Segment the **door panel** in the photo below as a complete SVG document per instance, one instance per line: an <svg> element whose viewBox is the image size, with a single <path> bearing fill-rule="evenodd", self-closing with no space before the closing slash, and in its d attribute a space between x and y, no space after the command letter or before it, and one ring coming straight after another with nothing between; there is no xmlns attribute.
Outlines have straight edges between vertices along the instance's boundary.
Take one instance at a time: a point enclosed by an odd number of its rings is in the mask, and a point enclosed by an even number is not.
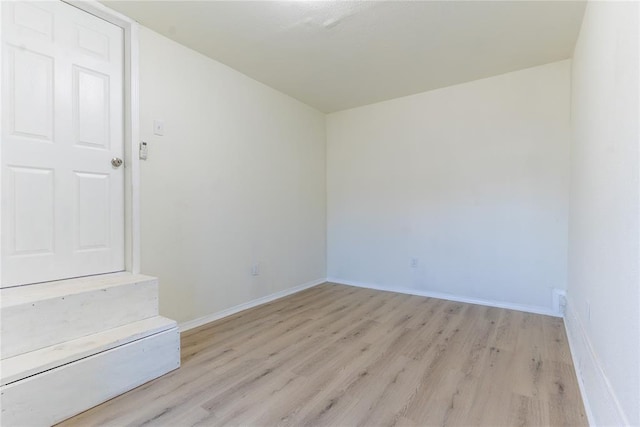
<svg viewBox="0 0 640 427"><path fill-rule="evenodd" d="M13 207L9 213L13 227L10 231L10 241L9 254L17 255L52 254L54 250L54 175L53 170L47 169L16 167L10 167L8 200Z"/></svg>
<svg viewBox="0 0 640 427"><path fill-rule="evenodd" d="M2 287L124 270L124 167L114 168L110 159L123 156L123 29L62 2L21 2L2 2L2 164Z"/></svg>
<svg viewBox="0 0 640 427"><path fill-rule="evenodd" d="M11 115L12 134L17 135L51 141L53 136L53 67L54 61L51 57L27 50L10 46L7 53L9 62L9 77L10 105L7 112Z"/></svg>
<svg viewBox="0 0 640 427"><path fill-rule="evenodd" d="M109 174L84 173L76 172L76 177L77 181L75 198L77 205L77 211L78 239L76 247L76 251L107 248L109 247L109 209L108 202L110 199L109 178Z"/></svg>
<svg viewBox="0 0 640 427"><path fill-rule="evenodd" d="M21 2L17 2L13 7L13 21L18 31L25 30L34 32L27 35L32 36L44 36L45 40L51 41L53 37L53 14L51 10L46 10L42 8L43 6L35 3Z"/></svg>
<svg viewBox="0 0 640 427"><path fill-rule="evenodd" d="M87 145L103 149L108 149L109 137L109 76L78 67L74 67L73 86L73 96L74 124L78 145Z"/></svg>
<svg viewBox="0 0 640 427"><path fill-rule="evenodd" d="M85 52L93 55L100 59L109 61L109 50L110 40L106 35L82 26L76 26L77 38L77 46L80 48L85 50Z"/></svg>

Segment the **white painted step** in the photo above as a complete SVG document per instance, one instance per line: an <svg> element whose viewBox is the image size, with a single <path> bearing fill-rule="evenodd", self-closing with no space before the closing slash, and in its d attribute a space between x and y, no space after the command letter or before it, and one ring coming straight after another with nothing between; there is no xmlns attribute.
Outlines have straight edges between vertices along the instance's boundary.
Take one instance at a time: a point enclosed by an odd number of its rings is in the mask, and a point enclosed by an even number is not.
<svg viewBox="0 0 640 427"><path fill-rule="evenodd" d="M90 335L2 360L0 364L1 385L5 385L87 357L176 327L176 321L159 316L150 318L135 322L95 334Z"/></svg>
<svg viewBox="0 0 640 427"><path fill-rule="evenodd" d="M68 418L147 382L179 367L180 363L180 344L178 328L174 328L114 348L0 387L2 395L2 410L0 418L0 426L49 426Z"/></svg>
<svg viewBox="0 0 640 427"><path fill-rule="evenodd" d="M82 278L0 289L1 311L1 336L0 359L4 359L104 331L158 315L158 283L155 277L122 273Z"/></svg>

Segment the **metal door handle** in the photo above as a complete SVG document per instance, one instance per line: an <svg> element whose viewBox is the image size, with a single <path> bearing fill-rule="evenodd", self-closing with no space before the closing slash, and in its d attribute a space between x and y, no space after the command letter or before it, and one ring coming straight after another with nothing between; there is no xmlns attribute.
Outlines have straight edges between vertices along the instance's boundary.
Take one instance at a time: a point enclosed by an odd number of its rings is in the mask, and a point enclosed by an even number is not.
<svg viewBox="0 0 640 427"><path fill-rule="evenodd" d="M123 160L120 158L114 157L113 159L112 157L111 163L114 168L118 168L123 164Z"/></svg>

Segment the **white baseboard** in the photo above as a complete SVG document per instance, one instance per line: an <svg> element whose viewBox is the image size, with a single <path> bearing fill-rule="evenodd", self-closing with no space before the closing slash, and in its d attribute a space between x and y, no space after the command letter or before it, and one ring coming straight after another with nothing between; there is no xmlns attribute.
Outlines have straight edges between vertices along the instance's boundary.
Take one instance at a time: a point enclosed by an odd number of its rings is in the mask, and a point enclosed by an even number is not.
<svg viewBox="0 0 640 427"><path fill-rule="evenodd" d="M565 317L565 327L581 394L590 426L629 426L629 422L603 369L594 351L590 340L581 321L575 312L569 299Z"/></svg>
<svg viewBox="0 0 640 427"><path fill-rule="evenodd" d="M428 297L453 301L480 305L514 310L557 317L562 317L561 313L555 312L549 308L519 304L490 300L461 296L446 293L408 288L398 288L365 283L335 278L327 278L327 282L378 290Z"/></svg>
<svg viewBox="0 0 640 427"><path fill-rule="evenodd" d="M322 278L297 286L246 302L218 312L192 320L183 322L178 325L180 332L184 332L231 315L284 297L304 290L326 282L326 278Z"/></svg>

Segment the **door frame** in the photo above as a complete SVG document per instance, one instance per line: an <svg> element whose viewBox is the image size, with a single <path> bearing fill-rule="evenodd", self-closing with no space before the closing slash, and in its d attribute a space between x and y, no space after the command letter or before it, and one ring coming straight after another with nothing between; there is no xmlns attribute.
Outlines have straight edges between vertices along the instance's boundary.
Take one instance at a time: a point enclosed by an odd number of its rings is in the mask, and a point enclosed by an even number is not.
<svg viewBox="0 0 640 427"><path fill-rule="evenodd" d="M139 121L139 23L99 3L95 0L60 0L70 5L113 24L123 29L124 51L123 97L124 165L124 249L125 271L132 274L140 273L140 201L139 142L140 138ZM2 8L0 8L0 23L2 18ZM0 43L0 55L2 55L2 43ZM0 100L2 95L0 86ZM0 115L2 107L0 102ZM2 124L0 121L0 132Z"/></svg>

